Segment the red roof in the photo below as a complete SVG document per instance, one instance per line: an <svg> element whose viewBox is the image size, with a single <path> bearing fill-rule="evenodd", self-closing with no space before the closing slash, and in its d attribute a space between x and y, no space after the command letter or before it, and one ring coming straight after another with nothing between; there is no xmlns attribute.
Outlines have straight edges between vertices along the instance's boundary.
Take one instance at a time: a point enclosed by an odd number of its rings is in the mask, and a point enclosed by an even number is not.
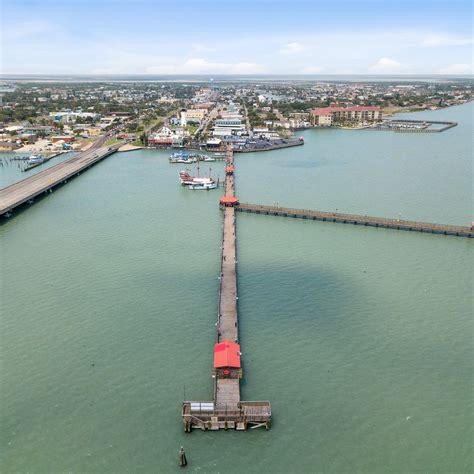
<svg viewBox="0 0 474 474"><path fill-rule="evenodd" d="M234 342L228 341L223 341L223 342L215 344L214 349L214 368L230 367L239 368L241 367L240 358L240 345Z"/></svg>
<svg viewBox="0 0 474 474"><path fill-rule="evenodd" d="M221 198L220 199L220 203L226 204L227 203L231 204L235 204L239 202L238 198L236 197L225 196Z"/></svg>
<svg viewBox="0 0 474 474"><path fill-rule="evenodd" d="M354 106L350 107L333 107L317 108L312 110L311 113L314 115L327 115L335 112L352 111L380 111L382 107L374 106Z"/></svg>

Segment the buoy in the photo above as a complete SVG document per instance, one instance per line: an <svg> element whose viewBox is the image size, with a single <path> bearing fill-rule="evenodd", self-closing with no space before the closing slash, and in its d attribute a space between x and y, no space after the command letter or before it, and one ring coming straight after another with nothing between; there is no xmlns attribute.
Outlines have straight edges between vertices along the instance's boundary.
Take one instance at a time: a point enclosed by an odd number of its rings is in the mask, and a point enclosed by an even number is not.
<svg viewBox="0 0 474 474"><path fill-rule="evenodd" d="M185 467L187 464L186 453L185 455L184 447L181 446L179 453L179 459L180 465L181 467Z"/></svg>

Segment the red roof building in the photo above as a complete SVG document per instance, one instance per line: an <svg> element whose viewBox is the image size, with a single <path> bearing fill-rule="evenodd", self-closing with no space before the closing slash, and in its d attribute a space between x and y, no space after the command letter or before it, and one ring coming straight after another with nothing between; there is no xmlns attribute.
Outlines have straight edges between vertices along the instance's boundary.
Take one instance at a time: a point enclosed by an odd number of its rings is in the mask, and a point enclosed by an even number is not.
<svg viewBox="0 0 474 474"><path fill-rule="evenodd" d="M225 196L221 198L220 199L220 205L226 207L232 207L239 204L239 200L237 197Z"/></svg>
<svg viewBox="0 0 474 474"><path fill-rule="evenodd" d="M223 342L215 344L214 349L214 368L241 368L240 353L240 345L237 343L229 341L223 341Z"/></svg>

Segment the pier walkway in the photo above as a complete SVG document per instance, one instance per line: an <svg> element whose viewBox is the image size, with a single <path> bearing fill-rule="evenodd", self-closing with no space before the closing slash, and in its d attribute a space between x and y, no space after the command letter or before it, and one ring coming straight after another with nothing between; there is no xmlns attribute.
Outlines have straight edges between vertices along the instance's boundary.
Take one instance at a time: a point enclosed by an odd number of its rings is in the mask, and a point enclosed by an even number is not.
<svg viewBox="0 0 474 474"><path fill-rule="evenodd" d="M348 214L319 211L313 210L297 209L245 203L241 203L235 207L236 211L279 216L315 220L329 222L368 226L400 230L464 237L472 238L474 235L474 231L472 227L467 227L443 224L429 223L414 221Z"/></svg>
<svg viewBox="0 0 474 474"><path fill-rule="evenodd" d="M12 211L19 206L26 203L32 204L35 197L47 192L52 192L53 188L63 183L102 160L106 157L116 152L123 143L118 143L110 147L104 146L105 142L109 137L105 136L98 140L86 151L80 153L64 161L13 184L0 189L0 216L9 216Z"/></svg>
<svg viewBox="0 0 474 474"><path fill-rule="evenodd" d="M225 194L221 201L221 208L224 214L221 262L220 283L217 324L217 342L214 348L214 368L212 375L214 382L214 401L205 402L183 401L182 416L186 432L190 432L194 428L216 430L233 428L239 430L263 426L269 430L271 419L271 407L269 401L240 401L240 380L243 374L240 362L240 348L238 336L237 287L236 221L235 211L238 200L235 195L234 168L234 157L232 149L228 149L226 159L226 171ZM217 363L223 359L223 353L227 362Z"/></svg>

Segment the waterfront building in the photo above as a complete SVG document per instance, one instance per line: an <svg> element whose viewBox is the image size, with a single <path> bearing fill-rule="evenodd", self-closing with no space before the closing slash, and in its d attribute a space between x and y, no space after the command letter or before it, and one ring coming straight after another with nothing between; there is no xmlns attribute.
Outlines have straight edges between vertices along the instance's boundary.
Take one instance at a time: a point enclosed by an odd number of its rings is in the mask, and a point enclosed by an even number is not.
<svg viewBox="0 0 474 474"><path fill-rule="evenodd" d="M149 136L148 140L149 146L180 146L183 144L184 136L184 129L180 128L174 129L173 130L167 127L163 127L160 131Z"/></svg>
<svg viewBox="0 0 474 474"><path fill-rule="evenodd" d="M310 114L311 123L315 126L330 126L339 121L368 122L378 121L382 120L382 111L380 107L370 106L354 106L350 107L329 107L313 109Z"/></svg>

